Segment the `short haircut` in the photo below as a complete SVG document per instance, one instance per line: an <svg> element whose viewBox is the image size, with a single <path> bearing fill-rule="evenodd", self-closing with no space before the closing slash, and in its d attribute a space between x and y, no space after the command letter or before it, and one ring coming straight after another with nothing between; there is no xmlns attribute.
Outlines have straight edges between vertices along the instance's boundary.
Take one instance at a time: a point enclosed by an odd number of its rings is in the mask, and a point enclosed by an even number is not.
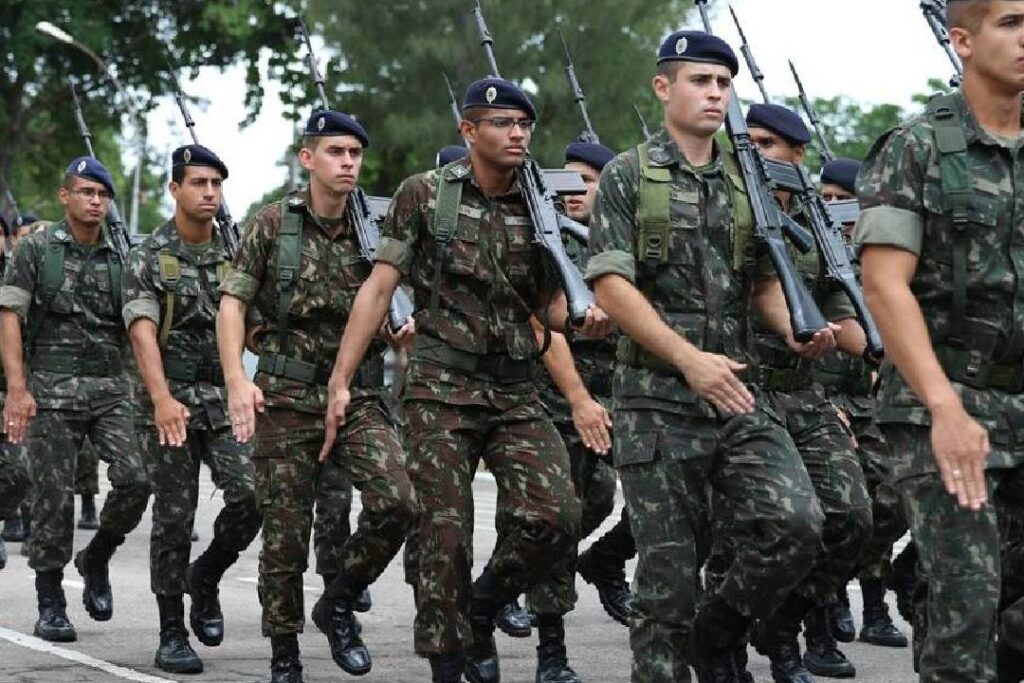
<svg viewBox="0 0 1024 683"><path fill-rule="evenodd" d="M171 181L181 186L185 178L186 169L190 167L189 163L180 165L172 166L171 171ZM220 176L220 171L212 166L205 166L217 171ZM193 163L192 167L197 167Z"/></svg>
<svg viewBox="0 0 1024 683"><path fill-rule="evenodd" d="M62 183L62 187L68 191L72 190L75 186L78 177L74 175L70 174L65 174Z"/></svg>
<svg viewBox="0 0 1024 683"><path fill-rule="evenodd" d="M676 79L683 62L679 60L668 60L662 62L657 65L656 75L666 78L670 83L674 83Z"/></svg>
<svg viewBox="0 0 1024 683"><path fill-rule="evenodd" d="M309 149L312 153L316 151L323 136L303 135L301 142L301 148Z"/></svg>
<svg viewBox="0 0 1024 683"><path fill-rule="evenodd" d="M946 23L949 28L962 28L972 33L976 33L980 31L983 22L991 10L991 0L949 0L946 9Z"/></svg>

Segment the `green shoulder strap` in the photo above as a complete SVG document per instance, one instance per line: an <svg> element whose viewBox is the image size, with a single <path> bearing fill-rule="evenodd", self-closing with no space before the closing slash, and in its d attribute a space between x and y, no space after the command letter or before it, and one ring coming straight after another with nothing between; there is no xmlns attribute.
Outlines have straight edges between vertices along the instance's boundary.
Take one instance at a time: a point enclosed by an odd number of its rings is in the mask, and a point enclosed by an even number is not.
<svg viewBox="0 0 1024 683"><path fill-rule="evenodd" d="M447 246L454 232L458 217L458 212L461 201L463 182L461 178L450 178L445 172L449 167L445 166L438 174L433 225L435 242L435 265L430 305L431 314L436 314L438 309L442 267L447 250Z"/></svg>
<svg viewBox="0 0 1024 683"><path fill-rule="evenodd" d="M281 225L277 241L278 253L277 275L278 285L278 294L277 317L279 345L279 353L286 354L286 349L288 322L288 313L294 294L297 282L301 244L302 222L302 203L294 198L287 198L282 201L281 214Z"/></svg>
<svg viewBox="0 0 1024 683"><path fill-rule="evenodd" d="M60 223L48 225L46 229L47 245L43 256L42 275L40 282L40 304L37 317L31 322L27 329L26 347L30 352L53 303L63 284L64 276L65 245L56 239L56 231L61 230L66 230Z"/></svg>
<svg viewBox="0 0 1024 683"><path fill-rule="evenodd" d="M652 273L659 264L667 263L670 223L670 193L671 173L668 168L651 166L646 143L642 143L637 146L640 169L640 192L638 249L641 263Z"/></svg>
<svg viewBox="0 0 1024 683"><path fill-rule="evenodd" d="M927 115L933 128L936 145L939 153L940 178L943 194L947 199L954 228L953 245L953 296L948 335L957 336L962 333L967 301L967 255L969 244L967 229L972 201L972 181L963 122L954 95L943 94L934 97L928 102Z"/></svg>
<svg viewBox="0 0 1024 683"><path fill-rule="evenodd" d="M746 249L752 237L754 228L754 221L753 214L742 173L734 153L730 150L722 149L723 161L723 167L727 181L727 188L731 199L732 215L734 224L733 243L733 270L738 271L744 270L746 259Z"/></svg>
<svg viewBox="0 0 1024 683"><path fill-rule="evenodd" d="M181 270L180 261L176 254L167 249L162 249L158 254L159 274L165 290L165 305L164 316L161 322L158 340L160 348L165 347L172 329L176 300L176 291L181 278Z"/></svg>

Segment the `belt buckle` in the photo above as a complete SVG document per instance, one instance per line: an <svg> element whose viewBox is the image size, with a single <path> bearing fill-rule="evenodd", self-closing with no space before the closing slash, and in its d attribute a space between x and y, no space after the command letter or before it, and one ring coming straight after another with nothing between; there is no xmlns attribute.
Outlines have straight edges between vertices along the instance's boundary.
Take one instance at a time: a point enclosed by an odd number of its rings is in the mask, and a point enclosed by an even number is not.
<svg viewBox="0 0 1024 683"><path fill-rule="evenodd" d="M275 354L272 364L271 373L277 376L283 376L286 370L287 357L282 354Z"/></svg>

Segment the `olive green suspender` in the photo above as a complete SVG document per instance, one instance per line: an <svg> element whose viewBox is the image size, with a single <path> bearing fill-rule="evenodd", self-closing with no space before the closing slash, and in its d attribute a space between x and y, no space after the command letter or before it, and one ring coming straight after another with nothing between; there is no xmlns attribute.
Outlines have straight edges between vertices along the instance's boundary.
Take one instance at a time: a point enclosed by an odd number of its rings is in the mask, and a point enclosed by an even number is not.
<svg viewBox="0 0 1024 683"><path fill-rule="evenodd" d="M65 244L55 238L56 231L67 229L61 224L52 224L46 228L47 246L43 257L39 314L28 326L25 346L30 352L50 309L64 282ZM122 265L119 258L115 257L113 250L108 250L107 259L113 297L116 310L120 313L121 305L121 273ZM107 238L105 229L102 237Z"/></svg>
<svg viewBox="0 0 1024 683"><path fill-rule="evenodd" d="M451 180L445 178L445 174L442 170L438 175L434 215L435 260L430 305L430 311L433 316L437 314L439 303L439 294L441 282L442 267L447 251L447 246L454 232L458 217L458 211L461 200L463 183L461 179Z"/></svg>
<svg viewBox="0 0 1024 683"><path fill-rule="evenodd" d="M967 298L967 256L969 241L967 230L973 194L966 138L955 98L951 95L939 95L930 100L927 107L927 116L933 127L936 144L939 154L940 179L943 194L947 199L953 226L953 297L947 336L956 337L963 332Z"/></svg>
<svg viewBox="0 0 1024 683"><path fill-rule="evenodd" d="M159 274L165 290L165 302L164 315L160 325L158 340L160 348L165 347L173 326L173 317L176 305L176 291L181 279L181 271L180 260L177 255L165 248L158 253ZM222 262L218 270L219 278L222 282L227 268L228 262Z"/></svg>
<svg viewBox="0 0 1024 683"><path fill-rule="evenodd" d="M277 316L279 348L278 354L287 355L286 347L288 335L288 312L296 289L300 257L302 230L303 203L285 199L282 203L281 224L277 240L278 256L277 270L278 290Z"/></svg>

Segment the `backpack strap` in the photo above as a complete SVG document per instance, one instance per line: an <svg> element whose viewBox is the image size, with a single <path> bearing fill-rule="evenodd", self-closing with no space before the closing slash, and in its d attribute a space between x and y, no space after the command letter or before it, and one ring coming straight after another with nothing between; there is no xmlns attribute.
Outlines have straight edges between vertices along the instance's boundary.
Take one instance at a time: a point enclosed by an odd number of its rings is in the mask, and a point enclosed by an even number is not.
<svg viewBox="0 0 1024 683"><path fill-rule="evenodd" d="M181 267L179 257L168 249L162 249L158 254L159 275L165 291L165 309L159 332L158 341L160 348L164 348L171 332L176 301L176 291L181 279Z"/></svg>
<svg viewBox="0 0 1024 683"><path fill-rule="evenodd" d="M646 142L637 146L639 158L640 181L639 224L638 247L640 260L649 273L654 272L659 264L667 263L670 223L670 191L671 175L670 168L651 166Z"/></svg>
<svg viewBox="0 0 1024 683"><path fill-rule="evenodd" d="M295 196L283 200L281 210L281 225L277 240L278 255L277 270L278 292L277 314L279 354L287 354L286 349L288 322L288 313L295 291L297 283L301 244L303 201Z"/></svg>
<svg viewBox="0 0 1024 683"><path fill-rule="evenodd" d="M58 231L66 232L67 228L61 223L50 224L46 229L47 245L43 257L40 286L40 303L37 317L27 326L26 349L31 350L54 301L63 284L64 278L65 244L55 236Z"/></svg>
<svg viewBox="0 0 1024 683"><path fill-rule="evenodd" d="M953 226L953 296L947 336L958 336L962 334L967 301L967 257L969 246L968 228L973 191L964 125L955 96L947 94L932 97L927 106L927 117L933 128L935 141L939 154L940 178L943 194L947 200Z"/></svg>
<svg viewBox="0 0 1024 683"><path fill-rule="evenodd" d="M430 304L431 315L436 314L438 309L442 267L447 251L447 247L456 227L466 169L460 160L446 166L438 172L433 227L435 242L435 263Z"/></svg>

